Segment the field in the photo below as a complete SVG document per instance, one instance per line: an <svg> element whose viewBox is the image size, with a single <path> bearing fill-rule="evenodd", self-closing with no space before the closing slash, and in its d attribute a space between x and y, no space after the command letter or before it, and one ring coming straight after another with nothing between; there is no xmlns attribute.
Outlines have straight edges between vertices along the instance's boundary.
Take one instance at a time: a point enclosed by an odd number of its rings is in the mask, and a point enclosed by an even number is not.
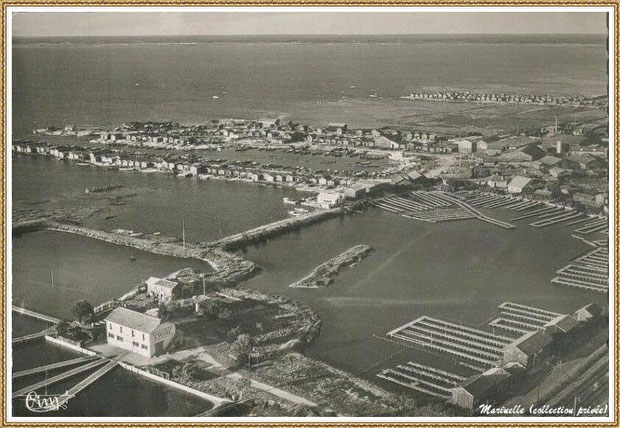
<svg viewBox="0 0 620 428"><path fill-rule="evenodd" d="M606 112L594 109L552 106L526 105L502 105L425 101L379 99L363 100L348 99L321 104L309 103L299 107L297 114L290 115L290 119L301 122L324 126L327 122L346 122L350 128L391 127L409 129L440 134L464 134L470 132L478 132L484 135L492 135L538 128L554 124L556 114L560 123L578 120L587 122L606 117Z"/></svg>

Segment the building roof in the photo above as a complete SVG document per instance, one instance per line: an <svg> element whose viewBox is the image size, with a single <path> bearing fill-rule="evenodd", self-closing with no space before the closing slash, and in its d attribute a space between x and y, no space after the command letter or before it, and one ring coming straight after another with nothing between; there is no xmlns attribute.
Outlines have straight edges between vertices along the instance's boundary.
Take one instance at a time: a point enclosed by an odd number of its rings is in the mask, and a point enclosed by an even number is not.
<svg viewBox="0 0 620 428"><path fill-rule="evenodd" d="M551 338L547 333L542 330L538 330L524 335L517 339L508 346L515 347L519 349L524 353L529 356L534 354L539 351L552 342Z"/></svg>
<svg viewBox="0 0 620 428"><path fill-rule="evenodd" d="M514 136L497 141L501 145L505 145L515 147L519 147L526 146L538 141L540 140L535 139L525 136Z"/></svg>
<svg viewBox="0 0 620 428"><path fill-rule="evenodd" d="M412 171L408 173L407 176L411 181L415 181L415 180L427 178L424 175L416 171Z"/></svg>
<svg viewBox="0 0 620 428"><path fill-rule="evenodd" d="M511 374L501 368L493 368L482 374L471 378L461 386L475 398L478 399L485 396L489 392L490 388L499 383L510 376Z"/></svg>
<svg viewBox="0 0 620 428"><path fill-rule="evenodd" d="M566 169L558 167L554 167L549 170L549 173L554 174L558 174L558 175L562 173L567 171Z"/></svg>
<svg viewBox="0 0 620 428"><path fill-rule="evenodd" d="M157 286L166 288L171 289L173 289L179 284L175 282L165 279L155 277L151 277L144 282L148 285L147 286L157 285Z"/></svg>
<svg viewBox="0 0 620 428"><path fill-rule="evenodd" d="M595 303L590 303L574 312L577 314L578 313L587 313L591 315L592 316L597 316L601 314L601 308Z"/></svg>
<svg viewBox="0 0 620 428"><path fill-rule="evenodd" d="M527 177L519 176L515 176L510 182L507 186L522 189L526 187L532 180L531 178Z"/></svg>
<svg viewBox="0 0 620 428"><path fill-rule="evenodd" d="M117 307L104 320L145 333L151 333L162 323L161 319L122 307Z"/></svg>
<svg viewBox="0 0 620 428"><path fill-rule="evenodd" d="M567 332L571 330L578 325L578 321L573 317L568 315L563 315L565 316L557 317L545 325L545 327L555 327L563 332Z"/></svg>
<svg viewBox="0 0 620 428"><path fill-rule="evenodd" d="M550 166L555 165L559 162L561 161L561 159L557 157L549 155L545 155L545 156L538 160L539 163Z"/></svg>
<svg viewBox="0 0 620 428"><path fill-rule="evenodd" d="M506 178L502 177L501 175L495 174L491 176L486 178L487 182L493 182L502 181L506 181Z"/></svg>

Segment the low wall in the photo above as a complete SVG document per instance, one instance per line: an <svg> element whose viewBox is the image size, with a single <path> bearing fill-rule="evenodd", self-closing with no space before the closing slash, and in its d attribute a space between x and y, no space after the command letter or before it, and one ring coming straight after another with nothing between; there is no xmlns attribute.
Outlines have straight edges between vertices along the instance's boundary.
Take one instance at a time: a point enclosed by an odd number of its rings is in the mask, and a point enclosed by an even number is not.
<svg viewBox="0 0 620 428"><path fill-rule="evenodd" d="M329 209L330 210L317 211L301 216L281 220L271 223L214 241L212 245L222 246L226 250L235 250L240 249L248 245L298 229L343 214L343 210L339 208Z"/></svg>
<svg viewBox="0 0 620 428"><path fill-rule="evenodd" d="M227 402L231 402L231 400L226 399L209 394L162 377L138 368L124 362L119 362L120 366L125 369L150 379L193 395L210 402L214 404L214 408L219 406Z"/></svg>
<svg viewBox="0 0 620 428"><path fill-rule="evenodd" d="M47 227L47 221L44 219L38 219L36 220L20 221L13 223L12 227L12 231L13 235L17 236L26 233L44 229Z"/></svg>
<svg viewBox="0 0 620 428"><path fill-rule="evenodd" d="M83 348L79 346L69 343L58 338L53 337L46 334L45 340L51 343L68 348L76 352L91 356L95 356L99 355L99 354L91 350Z"/></svg>

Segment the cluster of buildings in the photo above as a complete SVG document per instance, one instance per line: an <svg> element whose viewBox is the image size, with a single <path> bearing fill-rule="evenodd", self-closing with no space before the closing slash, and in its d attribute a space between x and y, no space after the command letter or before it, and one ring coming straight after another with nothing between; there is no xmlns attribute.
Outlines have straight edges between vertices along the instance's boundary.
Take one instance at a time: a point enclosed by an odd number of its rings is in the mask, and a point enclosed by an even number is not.
<svg viewBox="0 0 620 428"><path fill-rule="evenodd" d="M567 96L522 94L500 93L476 93L469 91L460 92L458 91L442 91L433 93L415 92L407 96L402 97L403 99L418 100L451 101L505 104L526 104L549 105L566 105L576 107L593 106L602 107L606 107L607 100L606 96L595 97L577 96Z"/></svg>
<svg viewBox="0 0 620 428"><path fill-rule="evenodd" d="M559 134L553 137L539 138L524 136L509 136L490 142L480 137L452 140L460 158L459 165L453 165L441 175L445 178L469 180L496 192L523 195L536 199L583 207L587 211L593 214L605 209L608 196L607 190L608 164L608 148L599 144L580 145L581 138L575 140Z"/></svg>
<svg viewBox="0 0 620 428"><path fill-rule="evenodd" d="M434 353L448 355L455 365L465 369L450 371L433 366L411 362L381 371L378 376L387 380L432 396L440 398L457 406L472 410L484 402L503 402L510 394L509 383L526 376L530 369L541 366L557 350L551 351L552 345L561 346L572 338L583 336L584 326L601 315L601 309L596 305L591 303L570 314L562 314L531 306L510 302L504 302L498 306L495 317L489 322L487 327L475 327L426 316L422 316L386 334L390 337L411 344Z"/></svg>
<svg viewBox="0 0 620 428"><path fill-rule="evenodd" d="M385 177L386 173L360 171L316 172L298 169L278 170L265 168L253 161L234 161L210 160L188 156L176 157L138 156L125 154L115 151L71 146L57 147L44 144L19 143L13 144L13 150L18 153L50 156L60 160L69 160L113 169L128 170L136 170L144 172L167 172L183 177L195 177L199 179L209 179L214 178L236 180L268 184L294 186L304 190L316 192L334 188L347 198L356 198L392 180Z"/></svg>

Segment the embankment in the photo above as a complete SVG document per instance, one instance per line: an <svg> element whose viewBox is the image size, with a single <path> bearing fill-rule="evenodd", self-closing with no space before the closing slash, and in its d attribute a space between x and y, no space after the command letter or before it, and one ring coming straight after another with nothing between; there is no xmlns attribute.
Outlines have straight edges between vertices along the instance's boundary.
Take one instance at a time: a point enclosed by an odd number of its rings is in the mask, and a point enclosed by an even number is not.
<svg viewBox="0 0 620 428"><path fill-rule="evenodd" d="M316 267L310 274L299 280L289 285L289 287L298 288L319 288L328 286L333 282L333 278L337 275L342 268L352 265L366 257L374 249L367 245L358 245L353 247L324 263Z"/></svg>
<svg viewBox="0 0 620 428"><path fill-rule="evenodd" d="M47 221L43 218L38 219L19 221L12 224L12 230L13 236L18 236L22 234L39 230L47 228Z"/></svg>
<svg viewBox="0 0 620 428"><path fill-rule="evenodd" d="M237 250L254 243L263 241L269 238L316 223L320 221L341 215L344 211L340 208L317 211L303 215L285 219L271 223L217 240L211 243L211 245L220 246L226 250L231 251Z"/></svg>
<svg viewBox="0 0 620 428"><path fill-rule="evenodd" d="M225 251L220 248L214 247L201 248L194 244L188 244L184 246L173 238L150 235L133 236L129 234L109 232L53 221L47 221L47 228L54 230L81 235L119 245L127 246L157 254L183 258L194 258L208 263L215 271L208 274L205 278L206 285L217 287L234 286L239 282L250 278L260 270L256 264L237 255Z"/></svg>

